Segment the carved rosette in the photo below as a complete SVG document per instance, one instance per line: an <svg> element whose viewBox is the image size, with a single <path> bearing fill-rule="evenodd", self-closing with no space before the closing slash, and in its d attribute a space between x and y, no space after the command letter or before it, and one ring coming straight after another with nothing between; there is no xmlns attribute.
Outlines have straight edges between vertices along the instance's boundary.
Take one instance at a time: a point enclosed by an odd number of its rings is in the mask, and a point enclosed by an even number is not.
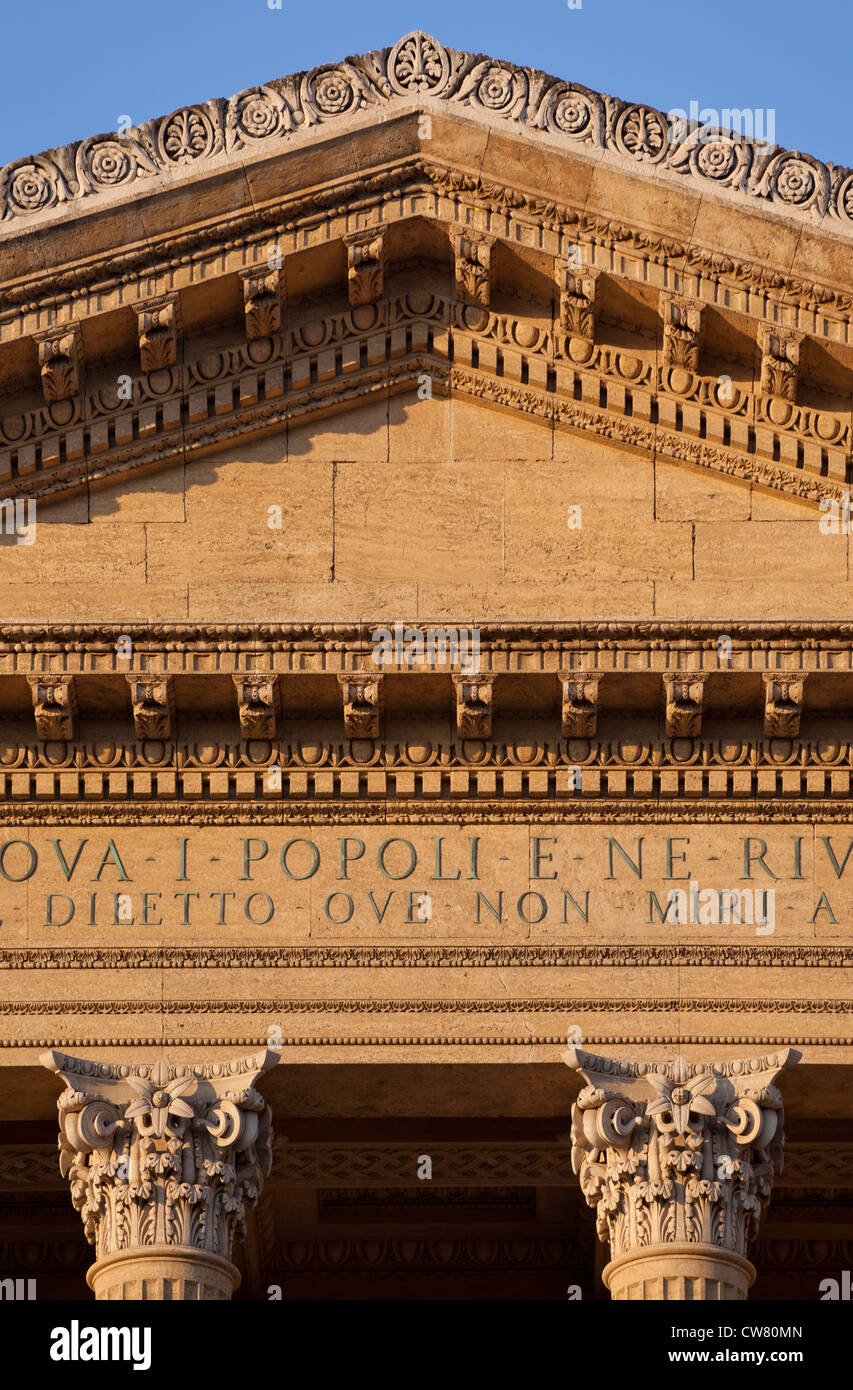
<svg viewBox="0 0 853 1390"><path fill-rule="evenodd" d="M572 1165L588 1203L596 1208L598 1236L610 1245L611 1261L602 1274L615 1299L743 1299L756 1273L745 1255L770 1196L773 1177L783 1170L783 1100L774 1082L781 1071L799 1060L800 1054L790 1048L764 1057L715 1063L690 1063L680 1056L670 1063L623 1063L570 1048L565 1059L587 1082L572 1109Z"/></svg>
<svg viewBox="0 0 853 1390"><path fill-rule="evenodd" d="M254 1083L278 1061L278 1054L268 1051L224 1062L174 1066L161 1061L150 1065L100 1064L53 1051L42 1054L42 1064L62 1077L67 1087L58 1099L60 1171L70 1182L72 1199L97 1258L87 1277L98 1298L146 1297L229 1298L240 1277L230 1261L233 1241L245 1234L247 1210L257 1201L272 1160L271 1111ZM156 1292L166 1281L173 1292Z"/></svg>

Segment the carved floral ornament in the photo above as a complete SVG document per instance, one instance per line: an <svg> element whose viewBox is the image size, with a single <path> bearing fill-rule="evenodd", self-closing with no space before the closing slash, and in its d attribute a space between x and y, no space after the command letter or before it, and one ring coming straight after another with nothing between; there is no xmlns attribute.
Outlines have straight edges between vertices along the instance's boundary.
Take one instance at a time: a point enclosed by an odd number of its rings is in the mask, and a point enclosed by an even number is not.
<svg viewBox="0 0 853 1390"><path fill-rule="evenodd" d="M124 132L99 135L11 163L0 172L0 221L12 221L78 198L95 196L177 169L202 166L221 155L256 149L271 141L285 142L302 130L397 100L433 99L557 137L572 145L607 150L634 162L744 193L816 219L826 216L853 229L853 171L718 127L675 121L651 107L623 101L528 68L447 48L424 32L414 31L389 47L247 89L228 100L214 100L183 108Z"/></svg>
<svg viewBox="0 0 853 1390"><path fill-rule="evenodd" d="M572 1109L572 1165L588 1203L597 1209L597 1231L602 1241L610 1241L612 1259L646 1247L687 1243L716 1247L742 1257L757 1233L761 1214L770 1197L772 1179L783 1169L783 1102L775 1081L780 1072L800 1060L793 1048L764 1057L710 1064L689 1062L680 1056L670 1063L622 1063L570 1048L564 1058L587 1082Z"/></svg>
<svg viewBox="0 0 853 1390"><path fill-rule="evenodd" d="M70 1181L72 1200L83 1221L85 1234L101 1259L116 1252L153 1246L189 1247L229 1259L233 1239L244 1234L247 1208L256 1201L272 1161L271 1111L254 1083L279 1060L277 1053L263 1052L241 1059L201 1065L110 1065L87 1061L52 1051L41 1055L42 1064L60 1075L67 1087L58 1099L60 1171Z"/></svg>

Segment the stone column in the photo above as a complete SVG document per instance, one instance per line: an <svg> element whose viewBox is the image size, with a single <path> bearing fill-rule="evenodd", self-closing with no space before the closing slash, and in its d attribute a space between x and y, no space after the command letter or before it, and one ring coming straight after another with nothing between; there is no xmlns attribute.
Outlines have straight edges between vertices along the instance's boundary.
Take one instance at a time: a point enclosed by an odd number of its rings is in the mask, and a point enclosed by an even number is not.
<svg viewBox="0 0 853 1390"><path fill-rule="evenodd" d="M745 1255L770 1196L773 1177L783 1166L783 1103L774 1079L800 1058L791 1048L760 1058L715 1062L619 1062L570 1048L565 1059L587 1082L572 1109L572 1165L588 1203L597 1209L597 1235L610 1245L611 1260L601 1275L615 1300L744 1300L756 1271Z"/></svg>
<svg viewBox="0 0 853 1390"><path fill-rule="evenodd" d="M86 1277L98 1300L228 1300L239 1283L239 1273L230 1260L233 1240L245 1234L247 1208L256 1202L272 1159L271 1110L255 1087L256 1080L278 1061L278 1054L266 1051L249 1056L204 1064L104 1064L52 1052L42 1054L41 1062L64 1079L67 1088L58 1098L60 1170L70 1180L72 1200L97 1255Z"/></svg>

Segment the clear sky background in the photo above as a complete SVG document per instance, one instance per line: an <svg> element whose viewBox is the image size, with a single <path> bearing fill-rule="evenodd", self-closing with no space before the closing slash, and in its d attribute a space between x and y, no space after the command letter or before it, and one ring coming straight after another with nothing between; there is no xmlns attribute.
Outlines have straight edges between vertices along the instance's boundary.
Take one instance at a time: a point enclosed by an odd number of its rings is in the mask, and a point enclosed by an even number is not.
<svg viewBox="0 0 853 1390"><path fill-rule="evenodd" d="M625 99L642 101L666 111L676 107L774 109L776 142L853 167L853 0L583 0L576 10L561 0L281 0L281 10L270 9L267 0L1 0L3 59L0 80L0 164L87 136L114 130L123 114L137 124L183 105L235 92L288 73L391 44L412 28L427 30L446 45L528 65Z"/></svg>

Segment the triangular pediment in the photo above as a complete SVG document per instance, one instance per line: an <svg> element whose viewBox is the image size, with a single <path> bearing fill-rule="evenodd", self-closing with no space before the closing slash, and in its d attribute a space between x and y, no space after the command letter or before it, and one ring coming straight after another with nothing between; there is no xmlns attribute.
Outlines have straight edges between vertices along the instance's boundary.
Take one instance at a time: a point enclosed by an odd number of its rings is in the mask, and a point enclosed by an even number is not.
<svg viewBox="0 0 853 1390"><path fill-rule="evenodd" d="M499 434L523 418L554 440L553 456L582 439L693 471L712 492L725 480L810 504L842 508L852 436L853 348L849 341L852 173L741 135L672 122L659 113L520 66L446 49L430 36L413 32L389 48L267 83L226 100L186 108L132 130L82 141L9 166L2 176L3 298L15 322L0 349L0 466L7 500L52 505L179 465L192 473L202 458L293 428L324 431L339 413L414 394L489 407ZM37 234L41 253L37 272L29 248Z"/></svg>

